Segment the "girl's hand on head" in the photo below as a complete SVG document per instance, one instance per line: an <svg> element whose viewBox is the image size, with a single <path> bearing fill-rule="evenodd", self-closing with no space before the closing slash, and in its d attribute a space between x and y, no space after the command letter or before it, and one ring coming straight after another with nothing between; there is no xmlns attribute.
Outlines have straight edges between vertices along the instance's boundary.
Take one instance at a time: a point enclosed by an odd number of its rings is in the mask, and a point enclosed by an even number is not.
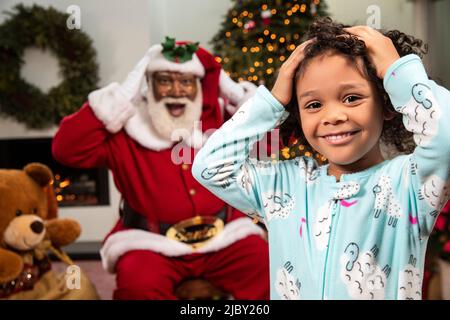
<svg viewBox="0 0 450 320"><path fill-rule="evenodd" d="M400 57L395 47L390 38L385 36L378 31L370 27L366 26L356 26L352 27L343 29L345 30L364 42L369 53L369 57L376 68L377 74L380 79L383 79L387 70L394 62L400 58Z"/></svg>
<svg viewBox="0 0 450 320"><path fill-rule="evenodd" d="M280 68L278 76L271 93L279 102L285 106L289 103L292 97L292 93L295 75L298 67L304 57L304 48L315 39L311 39L304 42L297 47L283 64Z"/></svg>

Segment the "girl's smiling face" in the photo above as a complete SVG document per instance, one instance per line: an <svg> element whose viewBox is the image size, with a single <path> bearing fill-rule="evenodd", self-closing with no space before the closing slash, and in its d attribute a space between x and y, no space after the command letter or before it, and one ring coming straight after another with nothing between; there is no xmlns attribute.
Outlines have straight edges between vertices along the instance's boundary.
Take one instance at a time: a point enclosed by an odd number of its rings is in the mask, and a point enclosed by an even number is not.
<svg viewBox="0 0 450 320"><path fill-rule="evenodd" d="M342 55L330 52L313 58L311 58L298 77L296 84L296 92L299 110L301 126L306 139L312 147L327 158L330 164L330 169L340 173L360 171L383 161L379 145L379 141L382 131L385 117L382 109L377 100L373 86L362 74L362 60L357 61L358 67Z"/></svg>

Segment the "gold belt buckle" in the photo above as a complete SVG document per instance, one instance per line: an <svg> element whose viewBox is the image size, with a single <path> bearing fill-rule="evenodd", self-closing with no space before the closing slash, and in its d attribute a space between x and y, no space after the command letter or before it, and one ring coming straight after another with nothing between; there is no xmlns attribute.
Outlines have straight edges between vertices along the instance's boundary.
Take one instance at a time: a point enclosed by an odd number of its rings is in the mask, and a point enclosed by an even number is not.
<svg viewBox="0 0 450 320"><path fill-rule="evenodd" d="M196 249L202 246L223 230L224 226L224 223L222 219L212 216L197 216L182 221L172 226L167 230L166 235L169 238L189 245Z"/></svg>

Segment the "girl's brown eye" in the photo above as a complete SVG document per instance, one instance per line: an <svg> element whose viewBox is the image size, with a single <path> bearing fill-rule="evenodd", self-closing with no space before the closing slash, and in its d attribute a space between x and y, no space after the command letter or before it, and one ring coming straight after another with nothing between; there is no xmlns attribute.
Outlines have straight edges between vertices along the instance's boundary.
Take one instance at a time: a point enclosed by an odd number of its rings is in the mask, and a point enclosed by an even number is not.
<svg viewBox="0 0 450 320"><path fill-rule="evenodd" d="M349 96L344 99L344 103L345 102L351 103L356 101L360 99L360 97L353 95Z"/></svg>
<svg viewBox="0 0 450 320"><path fill-rule="evenodd" d="M17 209L15 214L17 215L15 216L21 216L22 215L22 211L19 209Z"/></svg>
<svg viewBox="0 0 450 320"><path fill-rule="evenodd" d="M315 102L310 104L309 103L306 107L305 105L305 109L317 109L321 107L321 104L319 102Z"/></svg>

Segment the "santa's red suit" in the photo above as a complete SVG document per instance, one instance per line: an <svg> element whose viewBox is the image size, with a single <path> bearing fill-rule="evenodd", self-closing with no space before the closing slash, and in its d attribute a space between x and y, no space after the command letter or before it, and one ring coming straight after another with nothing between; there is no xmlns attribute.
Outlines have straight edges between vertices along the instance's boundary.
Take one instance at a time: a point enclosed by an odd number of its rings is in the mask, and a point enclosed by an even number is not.
<svg viewBox="0 0 450 320"><path fill-rule="evenodd" d="M106 166L112 171L115 183L124 200L132 210L145 217L148 230L125 227L121 218L106 239L101 250L102 262L106 270L117 273L117 287L114 293L114 299L174 299L174 286L184 279L190 277L202 277L237 299L268 299L269 294L268 251L266 242L262 237L263 231L242 213L234 209L228 209L224 230L198 249L171 239L160 233L161 225L170 225L195 216L214 216L225 208L226 204L201 186L191 175L191 165L193 160L186 156L186 152L195 153L204 141L202 133L209 129L217 128L223 123L223 111L219 104L219 95L234 99L241 94L229 88L234 86L211 54L200 48L194 54L197 71L200 64L203 68L200 72L203 101L201 125L180 150L180 143L168 142L161 139L154 133L149 123L145 104L131 99L137 89L136 85L125 87L115 83L90 94L89 99L78 112L63 119L53 141L53 156L60 162L71 167L88 168ZM170 70L173 64L159 66L155 57L161 50L158 45L152 47L129 76L136 83L151 67ZM174 155L181 152L184 157L174 159ZM190 71L189 67L181 71ZM139 91L143 84L139 82Z"/></svg>

